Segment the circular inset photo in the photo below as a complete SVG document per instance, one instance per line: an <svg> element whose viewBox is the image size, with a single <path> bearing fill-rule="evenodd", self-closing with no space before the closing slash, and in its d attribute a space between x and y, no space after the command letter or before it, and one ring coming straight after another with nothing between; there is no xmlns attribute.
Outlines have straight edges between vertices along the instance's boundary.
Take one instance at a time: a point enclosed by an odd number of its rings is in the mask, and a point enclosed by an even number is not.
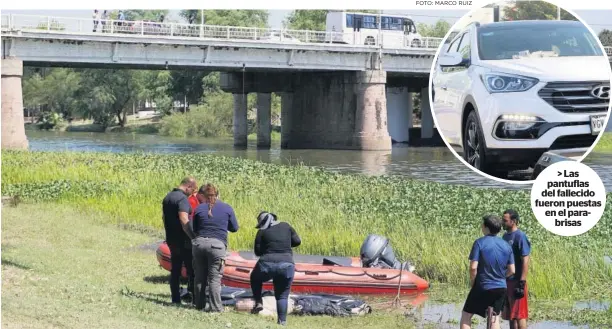
<svg viewBox="0 0 612 329"><path fill-rule="evenodd" d="M513 1L496 3L470 12L455 24L436 53L430 75L430 100L434 121L441 137L454 154L466 165L475 171L492 179L512 183L531 183L543 169L555 162L569 160L582 161L595 145L605 128L610 111L610 94L611 64L603 46L592 30L574 14L545 1Z"/></svg>

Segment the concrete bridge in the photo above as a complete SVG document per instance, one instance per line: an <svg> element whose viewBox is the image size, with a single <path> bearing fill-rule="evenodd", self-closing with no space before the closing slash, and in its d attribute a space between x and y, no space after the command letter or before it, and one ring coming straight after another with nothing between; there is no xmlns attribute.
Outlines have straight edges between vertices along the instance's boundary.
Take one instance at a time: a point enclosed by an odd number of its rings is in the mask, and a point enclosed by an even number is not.
<svg viewBox="0 0 612 329"><path fill-rule="evenodd" d="M407 143L412 125L413 93L419 91L422 111L421 138L433 138L434 130L427 89L428 77L432 61L441 39L425 38L417 46L406 46L402 36L377 38L380 44L340 44L336 42L350 40L352 36L337 32L300 31L170 23L102 21L94 33L92 20L41 16L2 15L2 147L28 147L23 125L21 78L23 65L105 68L163 69L184 68L222 72L222 90L234 93L234 144L242 147L247 145L247 114L246 93L258 92L257 117L258 147L270 147L270 93L280 93L282 98L282 148L322 148L386 150L391 148L391 139Z"/></svg>

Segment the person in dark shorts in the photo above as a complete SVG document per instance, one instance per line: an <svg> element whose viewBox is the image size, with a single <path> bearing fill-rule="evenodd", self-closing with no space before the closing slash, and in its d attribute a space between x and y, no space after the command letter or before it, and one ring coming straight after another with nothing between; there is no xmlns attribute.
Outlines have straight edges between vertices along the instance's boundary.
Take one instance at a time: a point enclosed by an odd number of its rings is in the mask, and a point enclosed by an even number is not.
<svg viewBox="0 0 612 329"><path fill-rule="evenodd" d="M506 278L514 274L515 270L513 252L507 242L496 235L501 231L502 221L497 216L488 215L483 217L482 232L485 235L474 242L469 256L470 264L470 281L471 289L466 299L461 318L460 329L470 329L472 317L476 314L485 318L488 307L492 306L496 315L501 314L506 298ZM500 329L499 316L495 315L493 328Z"/></svg>
<svg viewBox="0 0 612 329"><path fill-rule="evenodd" d="M195 268L195 308L204 311L209 303L211 312L223 312L223 306L221 296L221 281L223 274L227 248L228 232L238 232L239 226L233 208L228 204L218 199L219 195L217 188L211 184L206 184L200 188L198 192L201 202L196 209L193 219L193 228L197 237L193 241L193 253ZM208 301L205 295L208 286L209 292Z"/></svg>
<svg viewBox="0 0 612 329"><path fill-rule="evenodd" d="M166 242L170 250L172 267L170 277L170 286L172 303L177 304L181 304L180 288L180 280L183 263L185 265L188 277L188 290L193 291L193 271L192 260L191 239L195 237L189 219L191 212L191 207L187 197L192 194L197 187L195 179L191 177L187 177L182 180L179 186L168 193L162 202L163 219L166 237Z"/></svg>
<svg viewBox="0 0 612 329"><path fill-rule="evenodd" d="M259 259L252 272L250 278L251 288L256 304L252 311L254 313L258 313L263 310L262 291L263 282L273 280L274 291L278 318L277 324L286 325L286 321L288 306L288 298L295 271L295 266L293 258L292 248L301 245L301 239L293 228L287 223L278 221L276 215L268 212L261 212L257 218L258 223L256 227L259 229L254 242L254 252Z"/></svg>
<svg viewBox="0 0 612 329"><path fill-rule="evenodd" d="M516 270L516 273L507 280L507 300L502 317L505 320L509 320L510 324L510 329L526 329L528 316L528 301L527 274L529 265L531 246L530 242L525 233L518 228L519 219L519 215L515 210L509 209L503 213L503 221L504 227L507 232L503 235L503 240L507 241L513 251Z"/></svg>

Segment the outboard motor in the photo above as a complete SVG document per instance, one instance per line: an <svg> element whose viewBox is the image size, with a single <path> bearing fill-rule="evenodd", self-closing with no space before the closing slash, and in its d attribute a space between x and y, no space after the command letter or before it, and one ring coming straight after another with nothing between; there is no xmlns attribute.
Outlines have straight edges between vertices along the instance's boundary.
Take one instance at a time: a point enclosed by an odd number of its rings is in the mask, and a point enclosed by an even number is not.
<svg viewBox="0 0 612 329"><path fill-rule="evenodd" d="M362 263L364 267L374 268L372 267L381 268L402 269L403 264L396 259L396 258L389 240L385 237L380 235L370 234L362 244L360 254ZM415 269L409 262L406 262L403 268L411 272Z"/></svg>

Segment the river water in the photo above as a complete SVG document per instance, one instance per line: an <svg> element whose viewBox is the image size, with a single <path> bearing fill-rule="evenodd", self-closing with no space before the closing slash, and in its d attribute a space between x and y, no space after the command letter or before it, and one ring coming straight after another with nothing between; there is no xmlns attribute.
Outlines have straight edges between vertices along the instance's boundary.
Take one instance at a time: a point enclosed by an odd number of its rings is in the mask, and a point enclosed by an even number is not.
<svg viewBox="0 0 612 329"><path fill-rule="evenodd" d="M217 139L196 138L192 139L173 138L155 135L110 133L59 132L27 131L31 151L40 151L115 152L119 153L132 152L183 153L199 152L238 157L279 164L294 164L301 163L305 165L322 167L328 170L369 175L398 175L450 184L461 184L482 187L490 187L512 189L528 189L532 184L509 184L497 182L481 176L462 164L446 147L411 147L403 145L395 145L391 151L370 151L366 152L343 150L281 150L279 143L273 143L272 148L268 150L258 150L253 140L246 150L234 149L231 138ZM602 177L607 191L612 191L612 154L601 154L591 153L584 161Z"/></svg>

